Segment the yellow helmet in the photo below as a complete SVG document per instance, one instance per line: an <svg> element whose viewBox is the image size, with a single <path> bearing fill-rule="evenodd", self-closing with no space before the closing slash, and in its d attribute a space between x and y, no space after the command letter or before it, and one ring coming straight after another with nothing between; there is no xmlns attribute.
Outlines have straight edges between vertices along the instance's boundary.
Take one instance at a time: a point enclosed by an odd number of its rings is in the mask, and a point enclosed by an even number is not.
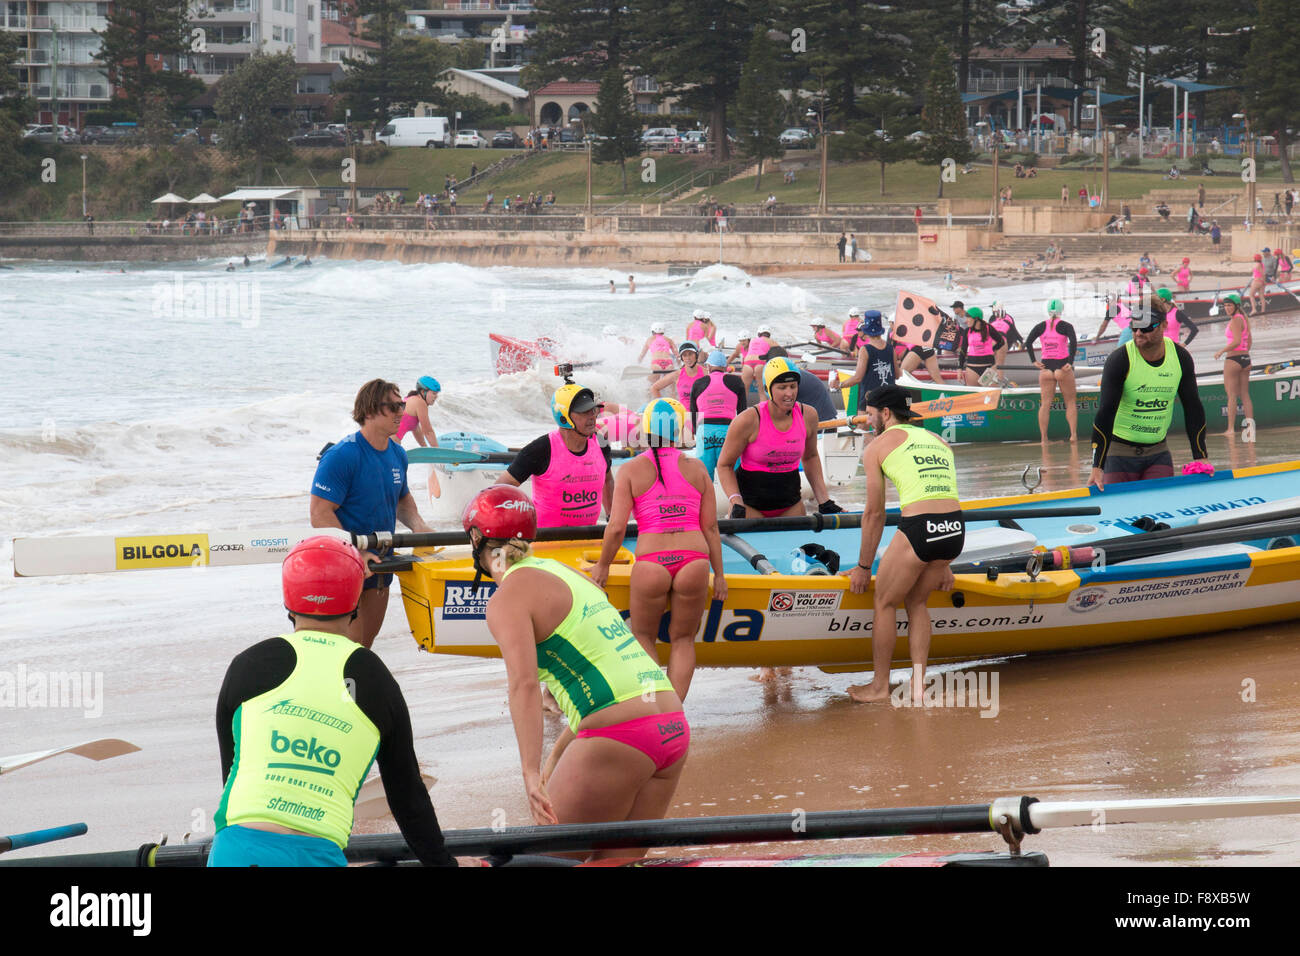
<svg viewBox="0 0 1300 956"><path fill-rule="evenodd" d="M594 393L591 389L570 383L563 386L555 392L552 401L552 411L555 422L562 428L575 428L570 414L584 412L602 406L596 401Z"/></svg>

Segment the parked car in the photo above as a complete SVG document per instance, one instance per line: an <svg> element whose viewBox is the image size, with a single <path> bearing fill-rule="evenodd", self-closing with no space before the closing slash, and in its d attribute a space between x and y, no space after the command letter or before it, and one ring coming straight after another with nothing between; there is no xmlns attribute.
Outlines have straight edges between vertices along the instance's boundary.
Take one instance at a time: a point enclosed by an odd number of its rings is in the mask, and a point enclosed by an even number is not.
<svg viewBox="0 0 1300 956"><path fill-rule="evenodd" d="M444 148L452 146L452 137L450 124L446 117L399 117L391 120L375 137L376 142L392 147L410 147Z"/></svg>
<svg viewBox="0 0 1300 956"><path fill-rule="evenodd" d="M43 143L61 143L66 144L79 142L79 137L76 131L67 126L60 124L57 128L57 134L53 125L31 125L23 131L23 138Z"/></svg>
<svg viewBox="0 0 1300 956"><path fill-rule="evenodd" d="M681 134L680 139L683 152L702 153L707 149L707 135L701 130L690 130Z"/></svg>
<svg viewBox="0 0 1300 956"><path fill-rule="evenodd" d="M456 148L468 147L469 148L483 148L487 146L488 142L484 137L480 136L477 130L471 129L464 129L457 131L454 144Z"/></svg>
<svg viewBox="0 0 1300 956"><path fill-rule="evenodd" d="M786 129L780 135L779 144L787 149L813 149L815 145L815 137L806 129L796 127Z"/></svg>
<svg viewBox="0 0 1300 956"><path fill-rule="evenodd" d="M97 142L98 137L109 129L109 127L98 125L84 127L81 131L80 136L80 142L84 144L93 144Z"/></svg>
<svg viewBox="0 0 1300 956"><path fill-rule="evenodd" d="M523 145L521 140L517 134L512 130L501 130L494 134L491 141L492 148L519 148Z"/></svg>
<svg viewBox="0 0 1300 956"><path fill-rule="evenodd" d="M321 147L336 148L346 146L347 142L343 135L326 129L327 130L311 130L289 138L290 145L297 147Z"/></svg>
<svg viewBox="0 0 1300 956"><path fill-rule="evenodd" d="M641 141L644 147L666 147L676 142L680 136L676 128L668 127L664 128L649 128L642 134Z"/></svg>

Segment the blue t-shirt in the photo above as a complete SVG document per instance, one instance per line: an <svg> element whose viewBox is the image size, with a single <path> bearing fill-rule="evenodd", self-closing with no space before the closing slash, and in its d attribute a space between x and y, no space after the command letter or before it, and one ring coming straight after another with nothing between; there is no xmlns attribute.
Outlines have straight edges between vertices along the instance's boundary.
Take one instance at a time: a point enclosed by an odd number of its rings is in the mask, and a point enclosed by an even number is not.
<svg viewBox="0 0 1300 956"><path fill-rule="evenodd" d="M337 443L325 453L316 470L311 493L338 505L336 514L343 529L353 533L395 532L397 503L408 494L407 477L408 460L406 450L390 439L384 452L377 451L358 431Z"/></svg>

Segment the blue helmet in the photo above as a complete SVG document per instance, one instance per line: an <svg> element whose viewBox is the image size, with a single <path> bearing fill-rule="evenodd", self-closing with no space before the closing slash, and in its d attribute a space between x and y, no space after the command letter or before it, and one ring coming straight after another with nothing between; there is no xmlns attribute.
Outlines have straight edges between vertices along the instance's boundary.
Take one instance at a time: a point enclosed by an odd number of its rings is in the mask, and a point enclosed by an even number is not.
<svg viewBox="0 0 1300 956"><path fill-rule="evenodd" d="M643 433L652 445L660 447L676 443L683 438L685 429L686 410L678 400L670 398L658 398L647 404L642 413L641 425Z"/></svg>
<svg viewBox="0 0 1300 956"><path fill-rule="evenodd" d="M721 368L725 369L727 365L727 355L720 349L714 349L709 354L707 358L707 363L710 367Z"/></svg>
<svg viewBox="0 0 1300 956"><path fill-rule="evenodd" d="M441 385L433 376L421 376L417 381L417 387L422 390L432 391L437 393L441 391Z"/></svg>

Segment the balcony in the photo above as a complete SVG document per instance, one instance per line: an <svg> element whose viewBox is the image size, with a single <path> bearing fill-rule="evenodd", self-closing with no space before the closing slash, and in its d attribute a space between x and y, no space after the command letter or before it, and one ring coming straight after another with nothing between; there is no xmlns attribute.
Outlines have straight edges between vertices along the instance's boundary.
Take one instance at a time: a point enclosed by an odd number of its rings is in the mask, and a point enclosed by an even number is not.
<svg viewBox="0 0 1300 956"><path fill-rule="evenodd" d="M231 2L207 5L201 4L195 8L195 19L203 19L233 14L244 14L257 13L259 9L258 0L235 0Z"/></svg>
<svg viewBox="0 0 1300 956"><path fill-rule="evenodd" d="M486 2L486 0L444 0L444 2L419 9L408 9L407 13L413 15L458 15L462 14L503 15L511 13L531 14L537 11L532 3L508 2Z"/></svg>
<svg viewBox="0 0 1300 956"><path fill-rule="evenodd" d="M999 93L1015 90L1022 85L1016 77L972 77L968 78L967 93ZM1066 77L1054 76L1031 76L1026 78L1023 87L1026 97L1033 93L1037 85L1074 88L1074 83Z"/></svg>
<svg viewBox="0 0 1300 956"><path fill-rule="evenodd" d="M35 16L27 18L29 26L26 28L35 31L42 31L55 30L67 32L81 32L102 31L107 28L107 22L105 17L67 16L54 17L46 16Z"/></svg>
<svg viewBox="0 0 1300 956"><path fill-rule="evenodd" d="M110 86L106 83L98 84L61 84L58 88L58 97L60 101L79 100L108 100L110 96ZM39 100L51 100L51 84L26 83L19 85L24 93Z"/></svg>

